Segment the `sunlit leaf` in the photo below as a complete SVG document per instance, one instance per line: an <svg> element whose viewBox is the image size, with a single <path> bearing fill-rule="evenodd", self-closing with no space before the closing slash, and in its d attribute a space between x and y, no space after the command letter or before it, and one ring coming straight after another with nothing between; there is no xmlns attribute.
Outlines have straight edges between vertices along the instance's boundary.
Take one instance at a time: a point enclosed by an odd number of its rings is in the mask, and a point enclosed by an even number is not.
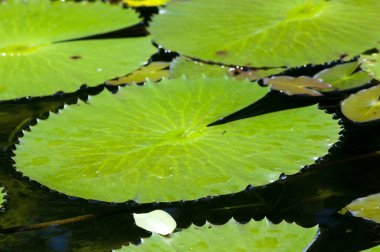
<svg viewBox="0 0 380 252"><path fill-rule="evenodd" d="M268 78L264 78L264 84L270 86L272 90L277 90L284 93L288 95L296 95L301 94L313 96L319 96L323 95L318 91L324 89L331 88L331 85L323 82L320 80L305 76L296 77L286 76L274 76L276 77Z"/></svg>
<svg viewBox="0 0 380 252"><path fill-rule="evenodd" d="M225 0L190 0L188 1L171 1L152 22L150 30L153 36L153 40L167 49L195 58L227 64L258 67L265 66L294 66L312 63L319 64L343 57L350 58L376 46L380 36L378 25L380 18L378 12L380 8L380 1L374 0L359 1L355 0L336 1L314 0L297 0L293 1L275 0L270 1L260 0L240 0L237 5L235 1Z"/></svg>
<svg viewBox="0 0 380 252"><path fill-rule="evenodd" d="M92 86L127 73L143 64L155 50L148 37L140 38L114 39L97 39L78 41L72 40L87 36L105 33L132 25L139 21L134 11L122 9L120 6L107 4L100 1L92 3L85 1L79 3L71 2L40 0L33 0L27 1L17 0L0 3L0 99L11 99L19 97L49 95L59 91L71 92L77 90L83 83Z"/></svg>
<svg viewBox="0 0 380 252"><path fill-rule="evenodd" d="M373 53L375 54L367 55L361 55L360 60L362 69L370 74L370 76L378 80L380 80L380 54L378 53Z"/></svg>
<svg viewBox="0 0 380 252"><path fill-rule="evenodd" d="M126 76L122 77L112 80L106 81L106 84L113 85L129 84L136 83L140 83L144 82L148 79L154 82L158 81L165 77L168 78L169 76L169 72L168 68L170 64L171 63L165 62L153 62L146 66L143 66L136 70Z"/></svg>
<svg viewBox="0 0 380 252"><path fill-rule="evenodd" d="M123 0L124 3L129 4L127 5L133 7L152 6L160 6L166 4L167 1L168 3L168 0Z"/></svg>
<svg viewBox="0 0 380 252"><path fill-rule="evenodd" d="M380 194L375 194L362 198L360 198L352 202L347 206L345 208L349 210L354 216L359 217L365 218L371 220L375 222L380 223Z"/></svg>
<svg viewBox="0 0 380 252"><path fill-rule="evenodd" d="M365 122L380 119L380 85L376 86L368 89L362 90L350 96L341 103L341 108L343 115L352 121L357 122Z"/></svg>
<svg viewBox="0 0 380 252"><path fill-rule="evenodd" d="M164 80L155 84L149 82L144 86L133 85L121 88L116 95L106 92L91 98L88 103L81 102L76 106L69 106L58 114L51 114L47 120L41 121L21 138L15 154L16 168L25 175L52 189L70 195L84 198L118 202L133 200L140 202L188 200L195 199L208 195L217 195L240 191L250 184L256 185L263 184L276 180L281 173L295 173L303 166L314 162L317 157L325 155L331 145L338 140L340 127L332 117L313 106L271 113L224 124L206 127L211 123L260 99L268 90L250 82L223 78L203 78L191 80L182 79Z"/></svg>
<svg viewBox="0 0 380 252"><path fill-rule="evenodd" d="M355 71L359 66L358 62L347 63L338 65L328 69L326 69L313 76L313 78L322 80L322 81L331 85L333 87L330 89L324 89L321 91L327 91L340 90L340 91L352 89L362 86L370 82L371 78L366 72L360 71Z"/></svg>
<svg viewBox="0 0 380 252"><path fill-rule="evenodd" d="M148 213L138 214L133 214L137 226L138 226L142 228L151 232L154 232L163 235L167 235L173 232L176 227L176 222L171 216L171 215L164 211L160 210L155 210L153 211Z"/></svg>
<svg viewBox="0 0 380 252"><path fill-rule="evenodd" d="M258 222L252 221L246 224L240 224L232 220L225 224L220 226L214 225L207 223L203 227L192 226L187 229L180 232L174 233L169 237L164 237L154 233L150 238L144 239L140 245L130 245L114 251L120 252L135 251L166 251L170 252L183 251L265 251L282 251L286 252L291 251L304 251L313 240L317 232L317 227L309 228L303 228L295 224L291 224L283 222L279 224L275 225L265 219Z"/></svg>

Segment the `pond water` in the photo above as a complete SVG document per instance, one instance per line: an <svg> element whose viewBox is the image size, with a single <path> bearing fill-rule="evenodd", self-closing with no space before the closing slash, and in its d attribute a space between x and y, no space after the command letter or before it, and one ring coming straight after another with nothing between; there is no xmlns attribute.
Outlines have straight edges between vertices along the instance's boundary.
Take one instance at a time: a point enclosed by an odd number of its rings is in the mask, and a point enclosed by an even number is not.
<svg viewBox="0 0 380 252"><path fill-rule="evenodd" d="M115 204L85 200L60 194L26 178L16 171L12 159L14 144L22 134L21 130L36 123L36 117L44 119L48 116L48 111L56 111L65 104L75 103L78 97L84 99L89 94L96 94L105 87L101 85L94 88L84 88L73 94L57 94L53 96L2 102L0 106L0 142L2 149L0 160L0 185L7 187L7 200L6 211L0 215L0 251L44 252L88 251L97 252L111 251L129 243L139 244L141 238L147 237L151 234L134 225L132 212L143 212L155 209L165 209L176 219L179 228L187 228L190 224L203 225L206 221L216 224L224 224L232 217L242 223L266 217L275 224L284 220L308 227L319 225L320 233L317 238L310 246L308 251L358 251L380 244L380 224L346 214L337 214L341 209L355 199L380 192L380 123L376 121L372 123L358 124L350 122L341 115L339 105L345 94L338 94L320 98L302 97L290 97L275 91L266 96L262 101L228 117L221 123L276 111L318 103L321 109L325 109L330 113L336 113L344 127L340 142L333 146L327 156L294 175L280 176L279 180L264 186L248 186L243 192L214 197L208 197L193 201L166 203L138 204L134 202L119 203ZM289 76L312 75L332 65L316 66L312 65L286 71ZM146 33L143 26L137 26L131 29L101 36L108 37L138 36ZM153 61L169 61L177 55L162 50L151 57ZM142 9L142 13L148 16L156 10L152 9Z"/></svg>

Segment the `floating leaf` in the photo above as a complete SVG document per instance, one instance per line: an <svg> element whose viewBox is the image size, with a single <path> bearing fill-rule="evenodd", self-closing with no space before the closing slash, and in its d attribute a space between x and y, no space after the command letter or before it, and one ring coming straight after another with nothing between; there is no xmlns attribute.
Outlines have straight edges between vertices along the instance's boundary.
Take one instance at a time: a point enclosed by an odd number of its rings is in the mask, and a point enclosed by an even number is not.
<svg viewBox="0 0 380 252"><path fill-rule="evenodd" d="M323 82L320 80L305 76L296 77L286 76L277 76L270 78L264 78L264 84L270 86L272 90L277 90L286 94L289 95L303 94L313 96L321 96L322 94L316 90L328 89L326 88L331 88L331 85Z"/></svg>
<svg viewBox="0 0 380 252"><path fill-rule="evenodd" d="M139 7L146 6L144 7L153 6L160 6L166 4L167 1L168 3L168 0L123 0L124 3L128 4L128 6L135 7Z"/></svg>
<svg viewBox="0 0 380 252"><path fill-rule="evenodd" d="M275 225L265 219L257 222L253 221L246 224L240 224L232 220L224 225L218 226L207 223L203 227L192 226L187 229L180 232L174 233L169 237L163 237L157 234L153 234L150 238L144 239L140 245L130 245L114 251L120 252L133 251L214 251L293 251L304 251L313 240L317 232L317 227L309 228L303 228L295 224L291 224L283 222L279 224Z"/></svg>
<svg viewBox="0 0 380 252"><path fill-rule="evenodd" d="M19 97L49 95L59 91L71 92L77 90L82 84L95 85L117 76L124 75L142 64L155 50L148 37L140 38L116 39L98 39L78 41L67 41L87 36L99 34L123 28L127 25L132 25L139 21L135 13L131 10L124 10L119 6L115 6L97 1L93 3L85 1L80 3L42 0L36 0L22 1L5 1L0 4L0 73L0 99L11 99Z"/></svg>
<svg viewBox="0 0 380 252"><path fill-rule="evenodd" d="M268 91L254 83L223 78L205 78L192 80L181 79L165 80L155 84L149 82L143 87L134 85L121 88L116 95L104 92L90 99L89 104L81 102L76 106L69 106L59 114L51 114L48 120L41 121L21 138L15 154L17 169L27 176L50 188L66 194L89 199L117 202L123 202L131 199L140 202L188 200L199 198L206 195L217 195L240 191L249 184L260 185L276 180L282 172L295 173L300 167L313 162L319 156L325 155L328 149L338 138L339 126L332 116L324 113L313 106L267 114L219 125L207 127L207 125L261 98Z"/></svg>
<svg viewBox="0 0 380 252"><path fill-rule="evenodd" d="M368 89L362 90L356 93L351 95L341 103L341 108L343 115L352 121L357 122L365 122L380 119L380 85L376 86Z"/></svg>
<svg viewBox="0 0 380 252"><path fill-rule="evenodd" d="M2 187L0 187L0 209L4 207L4 205L3 205L5 201L5 194L6 196L5 189Z"/></svg>
<svg viewBox="0 0 380 252"><path fill-rule="evenodd" d="M360 60L362 69L370 74L370 76L378 80L380 80L380 54L378 53L373 53L375 54L367 55L361 55Z"/></svg>
<svg viewBox="0 0 380 252"><path fill-rule="evenodd" d="M380 223L380 194L376 194L361 198L360 198L352 202L347 206L346 207L354 216L359 217L365 218L371 220L375 222Z"/></svg>
<svg viewBox="0 0 380 252"><path fill-rule="evenodd" d="M171 215L164 211L160 210L155 210L153 211L148 213L138 214L133 214L137 226L138 226L142 228L151 232L154 232L163 235L167 235L173 232L176 227L176 222L171 216Z"/></svg>
<svg viewBox="0 0 380 252"><path fill-rule="evenodd" d="M154 82L158 81L165 77L169 77L169 72L168 68L170 64L167 62L151 62L149 65L140 67L140 68L134 71L126 76L122 77L112 80L106 81L106 84L111 85L120 85L124 84L141 83L145 82L148 79Z"/></svg>
<svg viewBox="0 0 380 252"><path fill-rule="evenodd" d="M240 0L238 5L235 1L225 0L192 0L188 1L170 1L161 14L155 17L150 29L154 40L165 48L191 57L233 65L258 67L265 66L295 66L312 63L319 64L343 57L351 58L360 53L376 46L380 36L378 25L380 18L378 12L380 8L380 0L367 0L358 2L357 0L334 1L316 0L300 0L292 1L274 0L270 1L258 0Z"/></svg>
<svg viewBox="0 0 380 252"><path fill-rule="evenodd" d="M355 71L359 66L358 62L347 63L338 65L328 69L326 69L313 76L313 78L322 80L324 82L329 84L334 88L328 89L324 89L321 91L327 92L325 91L342 90L340 91L353 89L364 85L370 82L372 80L367 73L362 71Z"/></svg>

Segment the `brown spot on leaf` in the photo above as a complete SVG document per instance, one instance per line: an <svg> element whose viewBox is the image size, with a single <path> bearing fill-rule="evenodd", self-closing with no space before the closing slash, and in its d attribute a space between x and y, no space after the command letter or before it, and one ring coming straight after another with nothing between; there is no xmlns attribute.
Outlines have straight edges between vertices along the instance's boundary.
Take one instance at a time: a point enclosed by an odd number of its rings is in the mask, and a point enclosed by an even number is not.
<svg viewBox="0 0 380 252"><path fill-rule="evenodd" d="M78 55L74 55L70 57L70 59L77 60L81 59L82 57Z"/></svg>
<svg viewBox="0 0 380 252"><path fill-rule="evenodd" d="M216 54L218 56L223 57L227 55L227 52L222 50L221 51L217 51Z"/></svg>

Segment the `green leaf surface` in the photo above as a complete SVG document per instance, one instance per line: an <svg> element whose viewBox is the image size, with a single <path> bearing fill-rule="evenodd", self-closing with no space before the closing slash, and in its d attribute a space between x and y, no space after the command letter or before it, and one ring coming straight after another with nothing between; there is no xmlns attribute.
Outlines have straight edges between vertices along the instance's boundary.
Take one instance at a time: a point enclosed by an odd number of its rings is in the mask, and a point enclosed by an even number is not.
<svg viewBox="0 0 380 252"><path fill-rule="evenodd" d="M357 88L366 84L370 82L371 78L366 72L360 71L356 71L359 66L358 62L347 63L338 65L328 69L322 71L313 76L313 78L322 80L324 82L329 84L334 88L330 89L323 89L324 92L329 91L338 90L342 91Z"/></svg>
<svg viewBox="0 0 380 252"><path fill-rule="evenodd" d="M366 122L380 119L380 85L379 85L363 90L351 95L341 103L341 110L345 117L355 122Z"/></svg>
<svg viewBox="0 0 380 252"><path fill-rule="evenodd" d="M6 191L5 193L5 188L1 187L0 188L0 208L1 210L4 206Z"/></svg>
<svg viewBox="0 0 380 252"><path fill-rule="evenodd" d="M367 55L361 55L360 60L361 64L361 68L365 71L369 73L369 75L375 79L380 80L380 54L378 53L373 53L375 54Z"/></svg>
<svg viewBox="0 0 380 252"><path fill-rule="evenodd" d="M259 67L264 66L295 66L312 63L317 64L331 61L344 56L350 58L368 49L375 47L380 38L380 30L378 29L380 4L379 0L337 0L333 1L319 0L296 0L292 1L274 0L270 1L260 0L240 0L238 4L229 0L191 0L187 1L172 1L168 3L167 8L162 8L162 14L155 17L150 28L154 40L165 48L191 57L228 64Z"/></svg>
<svg viewBox="0 0 380 252"><path fill-rule="evenodd" d="M138 214L134 213L133 216L135 220L136 225L142 228L151 232L154 232L163 235L167 235L173 232L176 227L176 222L171 216L171 215L166 212L162 210L155 210L153 211L148 213L144 213Z"/></svg>
<svg viewBox="0 0 380 252"><path fill-rule="evenodd" d="M258 222L252 221L244 225L231 220L224 225L218 226L207 223L203 227L192 226L187 229L180 232L174 233L169 237L164 237L154 233L150 238L144 239L140 245L130 245L114 251L120 252L135 251L165 251L169 252L182 251L254 251L282 251L286 252L291 251L304 251L313 240L317 232L317 227L307 228L303 228L294 224L282 223L275 225L265 219Z"/></svg>
<svg viewBox="0 0 380 252"><path fill-rule="evenodd" d="M380 223L380 194L375 194L362 198L356 199L347 206L345 208L351 212L354 216L368 219L378 223Z"/></svg>
<svg viewBox="0 0 380 252"><path fill-rule="evenodd" d="M140 202L188 200L195 199L208 195L217 195L240 191L249 184L258 185L276 180L281 173L295 173L303 166L314 162L317 157L325 155L331 145L338 140L340 128L337 122L329 115L313 106L267 114L219 125L207 127L207 125L261 98L268 90L247 81L239 81L223 78L205 78L190 80L182 79L164 80L156 84L149 83L144 86L128 86L120 89L116 95L105 92L90 99L88 104L82 102L75 106L69 106L58 114L51 114L48 120L41 121L21 138L15 154L16 168L26 176L50 188L66 194L91 199L116 202L123 202L131 199Z"/></svg>
<svg viewBox="0 0 380 252"><path fill-rule="evenodd" d="M69 40L112 31L138 22L136 15L132 10L124 10L119 6L114 6L99 2L92 3L86 2L81 3L38 0L18 1L1 2L0 7L0 75L0 99L10 99L27 96L34 96L49 95L59 91L71 92L77 90L83 83L91 86L99 84L107 80L127 73L144 63L155 50L150 43L150 38L106 39L62 42L62 40Z"/></svg>

